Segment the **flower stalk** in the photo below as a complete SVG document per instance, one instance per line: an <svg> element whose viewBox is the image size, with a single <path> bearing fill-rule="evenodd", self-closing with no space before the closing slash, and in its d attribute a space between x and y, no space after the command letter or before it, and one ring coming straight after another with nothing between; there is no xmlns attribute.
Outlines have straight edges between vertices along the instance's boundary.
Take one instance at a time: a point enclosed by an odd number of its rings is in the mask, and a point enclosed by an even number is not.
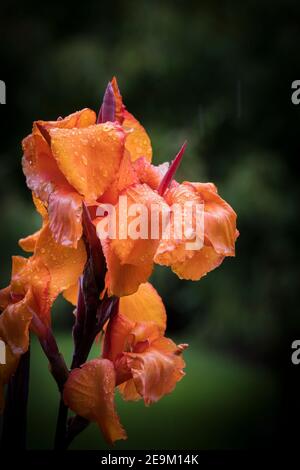
<svg viewBox="0 0 300 470"><path fill-rule="evenodd" d="M29 390L30 360L30 348L28 350L21 358L15 374L11 378L8 385L3 421L3 425L1 443L0 447L4 450L26 450L27 420L27 413Z"/></svg>

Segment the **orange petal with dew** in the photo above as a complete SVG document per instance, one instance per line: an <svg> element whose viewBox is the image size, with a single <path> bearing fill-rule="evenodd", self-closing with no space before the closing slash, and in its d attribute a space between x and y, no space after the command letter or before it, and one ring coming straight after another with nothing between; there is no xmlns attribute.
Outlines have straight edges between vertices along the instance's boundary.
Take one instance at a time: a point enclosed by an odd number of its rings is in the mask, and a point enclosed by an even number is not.
<svg viewBox="0 0 300 470"><path fill-rule="evenodd" d="M123 352L127 347L127 342L128 338L136 323L124 315L119 313L110 320L106 329L105 334L103 346L103 358L110 359L113 363L119 354L123 353Z"/></svg>
<svg viewBox="0 0 300 470"><path fill-rule="evenodd" d="M130 187L122 193L125 203L121 198L115 207L117 227L116 228L116 237L111 240L111 247L120 260L122 264L131 264L138 265L152 263L155 252L159 243L160 227L158 223L157 238L154 237L151 231L151 209L154 205L161 210L166 206L163 198L154 191L146 184L138 184ZM124 218L128 228L124 230L124 234L122 234L122 224ZM123 206L126 202L127 208ZM122 221L120 224L120 217Z"/></svg>
<svg viewBox="0 0 300 470"><path fill-rule="evenodd" d="M162 265L171 266L175 263L182 262L190 258L194 255L195 251L191 249L187 249L188 245L191 241L195 241L198 235L200 248L203 244L204 234L197 233L196 208L198 204L202 210L201 202L201 198L192 187L181 184L174 186L166 192L165 199L171 209L170 213L169 224L161 239L154 258L155 262ZM187 203L194 207L191 227L189 229L189 238L187 238L186 233L187 226L185 226L186 221L185 216L186 205Z"/></svg>
<svg viewBox="0 0 300 470"><path fill-rule="evenodd" d="M140 182L149 185L152 189L157 190L160 184L160 183L168 169L170 163L166 162L158 166L152 165L145 157L141 157L133 162L133 167L137 175Z"/></svg>
<svg viewBox="0 0 300 470"><path fill-rule="evenodd" d="M11 295L13 299L22 299L30 289L36 305L35 311L44 324L49 325L51 320L50 315L50 308L53 302L54 298L51 297L50 286L51 279L49 271L40 259L38 259L33 256L30 258L23 258L19 256L13 256L13 264L11 284Z"/></svg>
<svg viewBox="0 0 300 470"><path fill-rule="evenodd" d="M36 244L41 232L41 228L33 234L19 240L18 245L26 252L34 252ZM41 200L32 193L32 196L34 204L38 213L41 215L42 219L43 226L45 225L48 220L48 215L47 210L45 206Z"/></svg>
<svg viewBox="0 0 300 470"><path fill-rule="evenodd" d="M96 123L96 115L92 110L84 109L65 117L67 118L54 121L38 121L34 123L32 133L22 141L22 145L24 154L22 159L23 169L28 186L42 201L47 202L50 194L55 187L68 184L64 176L60 171L56 162L52 155L49 144L40 130L45 129L49 134L49 130L55 128L64 128L68 129L86 127Z"/></svg>
<svg viewBox="0 0 300 470"><path fill-rule="evenodd" d="M149 405L157 401L167 394L172 392L175 387L177 382L181 380L184 375L183 369L185 365L184 361L181 356L182 351L188 346L184 345L177 346L170 339L162 337L153 341L150 346L144 353L136 353L132 352L124 353L128 366L132 373L133 378L137 391L143 398L146 405Z"/></svg>
<svg viewBox="0 0 300 470"><path fill-rule="evenodd" d="M156 323L159 327L162 334L165 332L167 319L165 307L161 298L153 286L148 282L140 285L138 289L134 294L120 298L119 312L128 317L130 320L138 322L144 322L151 321Z"/></svg>
<svg viewBox="0 0 300 470"><path fill-rule="evenodd" d="M11 287L10 285L0 290L0 312L4 310L11 302L12 301L11 296Z"/></svg>
<svg viewBox="0 0 300 470"><path fill-rule="evenodd" d="M61 171L72 186L89 201L93 201L102 195L112 182L118 170L123 153L123 148L124 134L121 127L115 123L107 123L99 125L95 125L80 129L54 129L50 130L51 140L51 149L54 157Z"/></svg>
<svg viewBox="0 0 300 470"><path fill-rule="evenodd" d="M26 177L27 186L44 202L48 202L49 196L53 191L56 188L69 186L67 180L60 170L51 152L50 146L41 130L45 129L45 132L49 134L50 130L55 128L62 129L69 129L86 127L95 124L96 120L96 115L91 109L84 109L57 121L37 121L34 123L32 133L22 141L23 153L22 165L24 173Z"/></svg>
<svg viewBox="0 0 300 470"><path fill-rule="evenodd" d="M105 278L105 285L109 296L113 295L120 297L133 294L138 288L141 283L145 283L149 278L153 269L153 262L149 263L137 265L122 263L118 257L111 248L110 240L101 240L101 242L107 265L107 272Z"/></svg>
<svg viewBox="0 0 300 470"><path fill-rule="evenodd" d="M125 147L129 152L131 156L131 160L134 161L141 157L145 157L150 163L152 159L152 148L150 139L144 128L134 116L125 110L123 115L124 117L123 123L123 127L126 133Z"/></svg>
<svg viewBox="0 0 300 470"><path fill-rule="evenodd" d="M183 262L179 262L172 264L171 269L177 274L179 278L189 280L198 280L204 276L209 272L218 267L224 261L224 256L217 253L215 251L212 247L208 246L204 246L202 249L194 253L193 258L187 259Z"/></svg>
<svg viewBox="0 0 300 470"><path fill-rule="evenodd" d="M62 245L76 248L78 241L82 235L82 197L77 192L71 191L67 188L59 188L50 195L48 204L49 222L49 226L55 240Z"/></svg>
<svg viewBox="0 0 300 470"><path fill-rule="evenodd" d="M32 133L22 141L23 153L22 161L23 171L26 177L26 181L27 185L42 201L47 202L50 194L57 187L68 185L67 181L63 174L60 171L56 162L51 153L50 147L35 125Z"/></svg>
<svg viewBox="0 0 300 470"><path fill-rule="evenodd" d="M134 184L139 183L139 178L133 166L133 163L130 159L130 154L126 151L125 151L122 158L118 171L115 178L112 183L108 188L103 194L99 200L100 202L113 204L113 205L117 204L120 192L124 190L130 186Z"/></svg>
<svg viewBox="0 0 300 470"><path fill-rule="evenodd" d="M63 395L65 404L72 410L79 415L91 421L97 422L107 442L111 444L120 439L126 439L126 433L121 425L115 409L114 399L115 379L115 371L112 362L106 359L94 359L83 365L80 369L76 369L72 371L65 385Z"/></svg>
<svg viewBox="0 0 300 470"><path fill-rule="evenodd" d="M45 265L49 272L51 277L50 290L50 295L52 299L56 298L58 294L76 283L83 271L86 260L86 251L82 240L79 241L77 248L67 247L61 245L56 242L53 237L50 229L47 224L43 229L37 243L34 255L34 261L39 260Z"/></svg>
<svg viewBox="0 0 300 470"><path fill-rule="evenodd" d="M35 306L31 290L29 290L24 298L20 301L9 305L3 312L0 317L0 337L10 348L13 354L18 355L23 354L27 351L29 344L29 327L32 319L33 309Z"/></svg>
<svg viewBox="0 0 300 470"><path fill-rule="evenodd" d="M55 121L44 121L40 120L36 122L48 130L54 128L64 128L68 129L77 128L82 128L87 127L96 123L96 115L94 111L88 108L83 109L73 113L69 115L62 119L60 118Z"/></svg>
<svg viewBox="0 0 300 470"><path fill-rule="evenodd" d="M34 252L37 241L41 233L41 229L36 232L35 233L24 238L21 238L18 242L19 246L26 252L32 253L33 252Z"/></svg>
<svg viewBox="0 0 300 470"><path fill-rule="evenodd" d="M235 243L238 233L236 229L236 214L232 207L218 195L215 186L210 183L206 184L196 183L188 183L182 183L194 188L200 196L204 202L204 226L205 236L209 241L217 253L226 256L235 256Z"/></svg>
<svg viewBox="0 0 300 470"><path fill-rule="evenodd" d="M123 383L118 386L118 389L124 400L129 401L137 401L141 399L142 397L138 392L136 388L135 383L133 379L129 379Z"/></svg>

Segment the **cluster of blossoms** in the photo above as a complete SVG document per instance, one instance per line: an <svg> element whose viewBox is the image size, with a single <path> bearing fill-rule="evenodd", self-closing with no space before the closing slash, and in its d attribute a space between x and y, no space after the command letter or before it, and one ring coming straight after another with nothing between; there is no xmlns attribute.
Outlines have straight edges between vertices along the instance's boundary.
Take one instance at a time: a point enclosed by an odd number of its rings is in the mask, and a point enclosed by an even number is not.
<svg viewBox="0 0 300 470"><path fill-rule="evenodd" d="M98 117L91 109L85 109L55 121L35 121L31 134L23 140L23 169L28 187L32 192L34 204L42 219L42 226L39 231L18 241L24 252L33 253L30 257L12 257L12 272L10 285L0 291L0 338L6 345L6 364L0 365L0 408L4 409L4 389L17 370L22 357L29 347L30 333L36 334L49 361L51 370L62 396L61 408L70 409L76 414L60 430L60 439L67 443L91 421L97 422L106 440L110 443L127 437L115 411L114 397L116 386L125 400L143 399L146 405L152 404L174 389L175 385L184 375L184 361L182 356L187 344L177 345L165 336L167 316L162 300L148 280L155 264L169 266L182 279L198 280L208 272L220 265L226 256L234 256L237 234L235 212L218 194L215 186L211 183L175 182L174 174L183 154L183 147L171 164L155 166L151 163L152 151L150 140L144 128L125 108L115 78L108 85ZM119 197L125 195L128 205L140 203L147 207L154 203L160 206L183 205L190 200L202 205L204 213L204 227L203 242L200 249L186 250L186 239L155 237L131 238L121 237L99 239L95 226L108 215L99 216L96 209L105 203L113 205L117 214L120 209ZM75 320L73 329L74 353L71 369L67 367L58 349L51 327L51 306L60 293L74 306ZM101 353L98 358L88 360L90 349L98 334L102 332Z"/></svg>

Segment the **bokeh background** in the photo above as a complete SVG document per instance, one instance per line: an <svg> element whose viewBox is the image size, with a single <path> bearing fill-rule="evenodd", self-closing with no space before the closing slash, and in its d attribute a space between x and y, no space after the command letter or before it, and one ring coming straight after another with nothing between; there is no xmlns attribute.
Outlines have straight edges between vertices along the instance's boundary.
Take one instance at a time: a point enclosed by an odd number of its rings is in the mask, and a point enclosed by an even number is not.
<svg viewBox="0 0 300 470"><path fill-rule="evenodd" d="M83 4L12 0L1 6L0 77L7 85L7 105L1 107L0 183L1 205L1 288L9 283L11 254L22 254L16 241L37 228L40 221L34 210L21 168L21 139L30 132L32 120L53 119L84 107L98 109L107 81L116 74L126 106L145 126L152 140L155 164L172 159L184 140L188 139L188 148L178 175L178 180L213 181L238 214L239 237L236 259L226 259L222 266L197 283L181 281L167 269L157 268L152 280L165 302L168 312L168 334L178 341L188 342L186 376L174 393L148 409L140 403L127 404L118 399L119 414L129 436L128 442L116 443L116 449L202 449L272 447L283 440L289 428L289 416L296 412L289 404L295 395L287 370L290 359L290 339L297 339L299 324L297 312L299 276L299 225L297 220L299 200L299 175L297 163L299 152L299 108L291 103L291 82L299 78L299 2L290 0L273 2L246 0L242 2L194 1L90 1ZM37 343L33 340L29 418L29 448L52 448L58 396L44 357ZM53 324L62 351L70 361L72 349L70 329L73 321L72 310L63 300L57 300L53 314ZM78 449L101 449L106 447L96 426L90 426L71 446ZM97 344L92 354L100 352Z"/></svg>

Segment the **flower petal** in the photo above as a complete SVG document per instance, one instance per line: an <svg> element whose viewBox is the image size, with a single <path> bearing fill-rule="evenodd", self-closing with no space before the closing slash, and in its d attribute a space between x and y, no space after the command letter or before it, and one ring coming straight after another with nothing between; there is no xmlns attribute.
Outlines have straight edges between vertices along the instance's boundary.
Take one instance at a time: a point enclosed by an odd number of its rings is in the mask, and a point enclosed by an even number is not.
<svg viewBox="0 0 300 470"><path fill-rule="evenodd" d="M238 233L236 229L236 214L229 204L220 197L217 193L215 186L210 183L205 184L199 183L188 183L182 183L194 188L200 196L204 202L204 206L205 210L204 215L204 224L205 236L210 242L217 253L226 256L235 256L235 243Z"/></svg>
<svg viewBox="0 0 300 470"><path fill-rule="evenodd" d="M13 354L17 355L23 354L27 351L29 344L29 327L31 322L33 309L34 305L34 301L31 290L29 290L24 298L20 301L9 305L0 316L0 337L10 348Z"/></svg>
<svg viewBox="0 0 300 470"><path fill-rule="evenodd" d="M130 319L124 315L119 313L110 320L106 329L103 346L103 352L102 354L103 358L109 359L110 361L114 362L118 356L127 348L127 340L131 332L134 328L135 322Z"/></svg>
<svg viewBox="0 0 300 470"><path fill-rule="evenodd" d="M63 292L63 297L74 306L78 306L77 305L79 290L79 281L76 282L76 283L72 285L67 289Z"/></svg>
<svg viewBox="0 0 300 470"><path fill-rule="evenodd" d="M133 379L129 379L118 386L118 389L124 400L129 401L137 401L141 399L142 397L138 392L136 388L135 383Z"/></svg>
<svg viewBox="0 0 300 470"><path fill-rule="evenodd" d="M153 341L150 346L144 353L136 353L132 352L124 353L124 356L127 360L127 364L132 373L133 378L137 391L143 398L146 405L149 405L159 400L166 394L170 393L175 388L176 384L184 375L183 369L185 364L181 356L182 352L188 345L177 345L167 338L162 337Z"/></svg>
<svg viewBox="0 0 300 470"><path fill-rule="evenodd" d="M54 128L64 128L68 129L86 127L95 123L96 119L95 113L87 108L70 115L63 119L55 121L38 121L34 123L32 133L24 139L22 143L24 154L22 162L23 166L23 170L26 177L26 181L28 186L42 201L47 202L48 198L54 187L58 187L68 185L67 181L64 176L60 171L55 160L52 155L49 145L40 129L45 129L47 133Z"/></svg>
<svg viewBox="0 0 300 470"><path fill-rule="evenodd" d="M123 127L127 134L125 142L125 147L129 152L131 156L131 160L134 161L141 157L145 157L150 163L152 159L152 148L150 139L144 128L134 116L125 110L123 114L124 118L123 123Z"/></svg>
<svg viewBox="0 0 300 470"><path fill-rule="evenodd" d="M117 123L108 123L91 126L81 129L59 129L57 128L50 130L51 140L51 149L54 157L61 171L72 186L89 201L93 201L102 195L112 182L119 167L123 152L123 148L124 134L121 127Z"/></svg>
<svg viewBox="0 0 300 470"><path fill-rule="evenodd" d="M11 302L12 301L11 296L11 287L10 285L0 290L0 312L2 312Z"/></svg>
<svg viewBox="0 0 300 470"><path fill-rule="evenodd" d="M80 369L76 369L72 371L65 385L63 395L66 405L71 408L74 412L91 421L96 421L102 432L106 440L110 444L120 439L126 439L126 434L121 425L115 409L114 401L115 373L113 363L106 359L95 359L84 364Z"/></svg>
<svg viewBox="0 0 300 470"><path fill-rule="evenodd" d="M76 248L78 241L82 235L82 197L77 192L71 191L65 188L60 188L50 194L48 207L49 217L49 226L55 240L62 245Z"/></svg>
<svg viewBox="0 0 300 470"><path fill-rule="evenodd" d="M153 165L144 157L141 157L133 162L133 167L137 175L140 182L149 185L152 189L157 190L161 182L169 167L169 163L167 162L157 166Z"/></svg>
<svg viewBox="0 0 300 470"><path fill-rule="evenodd" d="M131 264L138 265L152 263L155 252L159 242L159 226L158 228L157 239L152 237L151 228L151 210L153 205L156 205L161 211L166 205L163 198L161 197L146 184L138 184L128 188L122 195L126 198L127 208L124 208L121 199L115 207L116 211L116 220L117 224L116 233L116 238L111 240L111 248L119 258L122 264ZM123 220L126 216L127 230L125 229L123 236L121 236Z"/></svg>
<svg viewBox="0 0 300 470"><path fill-rule="evenodd" d="M184 216L187 203L196 207L197 204L201 205L201 198L192 187L181 184L172 187L166 194L165 199L171 209L175 208L179 209L178 213L172 210L170 212L170 223L163 235L156 252L154 260L157 264L172 266L174 263L183 262L193 256L195 251L187 248L187 243L193 241L198 236L203 238L203 233L197 234L196 231L196 222L195 211L193 211L193 217L189 235L191 238L187 238L185 232L186 227L184 227L185 220Z"/></svg>
<svg viewBox="0 0 300 470"><path fill-rule="evenodd" d="M224 256L217 253L215 251L211 246L205 246L193 255L193 257L182 262L176 262L171 266L172 270L176 273L179 278L189 280L198 280L204 276L209 272L218 267L224 261Z"/></svg>
<svg viewBox="0 0 300 470"><path fill-rule="evenodd" d="M111 248L111 244L110 240L101 240L103 252L105 256L107 267L107 272L105 278L105 285L109 296L113 295L120 297L133 294L138 288L140 284L146 282L152 273L153 267L153 263L144 264L137 266L137 265L122 263L118 257Z"/></svg>
<svg viewBox="0 0 300 470"><path fill-rule="evenodd" d="M41 229L36 232L35 233L24 238L19 239L18 243L21 248L26 252L32 253L33 252L34 252L37 241L41 233Z"/></svg>
<svg viewBox="0 0 300 470"><path fill-rule="evenodd" d="M40 260L48 270L51 278L50 289L50 296L53 301L60 292L64 291L77 282L84 269L86 258L86 251L82 240L79 241L77 248L66 247L59 244L53 238L49 225L46 225L43 229L36 246L36 249L34 255L34 261L36 264Z"/></svg>
<svg viewBox="0 0 300 470"><path fill-rule="evenodd" d="M162 334L165 332L167 319L165 307L161 298L153 286L148 282L140 285L138 289L134 294L127 296L121 298L119 310L121 314L126 315L131 320L137 322L142 322L151 321L156 323L159 327Z"/></svg>
<svg viewBox="0 0 300 470"><path fill-rule="evenodd" d="M18 245L26 252L34 252L37 241L41 233L42 228L33 234L19 240ZM47 223L48 219L48 215L47 210L42 201L32 193L32 196L34 204L38 213L41 214L43 227Z"/></svg>

